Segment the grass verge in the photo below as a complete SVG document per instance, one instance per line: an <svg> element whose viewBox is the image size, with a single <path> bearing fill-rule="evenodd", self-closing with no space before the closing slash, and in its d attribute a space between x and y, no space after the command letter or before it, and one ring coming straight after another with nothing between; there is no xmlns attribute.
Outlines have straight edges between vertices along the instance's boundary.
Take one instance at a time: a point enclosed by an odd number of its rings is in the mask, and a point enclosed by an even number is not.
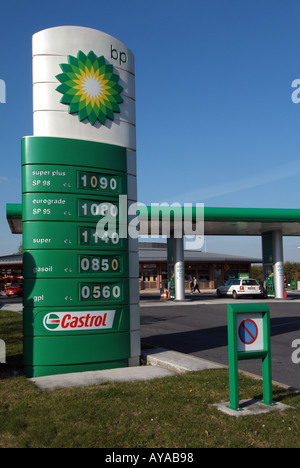
<svg viewBox="0 0 300 468"><path fill-rule="evenodd" d="M211 405L229 399L228 373L226 369L204 371L144 382L122 383L42 392L38 389L22 375L22 315L0 310L0 338L6 341L7 349L7 365L0 364L1 375L0 382L0 448L35 447L52 447L155 448L242 447L299 447L300 411L300 401L298 394L276 387L272 388L274 399L296 408L281 412L275 412L262 415L234 418L220 412ZM240 399L262 397L262 382L240 374Z"/></svg>

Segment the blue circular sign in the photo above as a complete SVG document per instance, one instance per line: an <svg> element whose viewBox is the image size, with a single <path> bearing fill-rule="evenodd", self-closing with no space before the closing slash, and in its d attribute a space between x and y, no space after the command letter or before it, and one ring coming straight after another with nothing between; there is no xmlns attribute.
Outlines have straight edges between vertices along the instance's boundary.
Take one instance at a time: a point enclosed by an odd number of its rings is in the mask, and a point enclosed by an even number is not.
<svg viewBox="0 0 300 468"><path fill-rule="evenodd" d="M258 329L257 325L253 320L249 319L244 319L241 323L238 331L240 340L245 344L248 345L253 344L256 340L258 336Z"/></svg>

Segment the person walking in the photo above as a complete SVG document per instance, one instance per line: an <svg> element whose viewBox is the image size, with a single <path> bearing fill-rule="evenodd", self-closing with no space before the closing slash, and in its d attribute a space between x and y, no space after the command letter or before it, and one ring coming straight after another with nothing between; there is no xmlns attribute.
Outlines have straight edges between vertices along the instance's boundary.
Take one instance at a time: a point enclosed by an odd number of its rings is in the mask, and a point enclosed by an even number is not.
<svg viewBox="0 0 300 468"><path fill-rule="evenodd" d="M201 293L200 291L198 282L195 276L194 276L192 281L191 284L191 293L193 294L196 290L200 293Z"/></svg>

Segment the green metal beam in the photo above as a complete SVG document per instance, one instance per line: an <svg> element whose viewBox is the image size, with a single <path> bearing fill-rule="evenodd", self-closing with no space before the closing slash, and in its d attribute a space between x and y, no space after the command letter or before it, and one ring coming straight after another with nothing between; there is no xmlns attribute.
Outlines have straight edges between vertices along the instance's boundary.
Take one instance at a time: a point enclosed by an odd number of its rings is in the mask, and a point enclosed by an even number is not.
<svg viewBox="0 0 300 468"><path fill-rule="evenodd" d="M6 214L8 223L13 234L22 234L22 204L7 204L6 207Z"/></svg>
<svg viewBox="0 0 300 468"><path fill-rule="evenodd" d="M205 235L249 235L260 236L263 232L270 231L274 229L280 229L285 236L300 236L300 209L249 208L206 207L204 207L204 231ZM197 207L175 207L145 206L139 206L138 209L139 220L142 227L142 233L147 233L151 234L151 221L161 221L163 217L169 217L171 223L178 219L184 219L184 217L190 217L194 223L197 219ZM13 233L22 233L22 204L7 204L7 216L8 222Z"/></svg>
<svg viewBox="0 0 300 468"><path fill-rule="evenodd" d="M258 208L244 208L210 207L204 207L204 221L224 221L233 222L237 221L252 222L258 221L267 222L300 222L300 209L280 209ZM167 214L170 213L170 219L173 220L176 216L192 215L194 223L196 221L197 211L197 207L176 207L142 206L138 208L140 220L161 219L163 214Z"/></svg>

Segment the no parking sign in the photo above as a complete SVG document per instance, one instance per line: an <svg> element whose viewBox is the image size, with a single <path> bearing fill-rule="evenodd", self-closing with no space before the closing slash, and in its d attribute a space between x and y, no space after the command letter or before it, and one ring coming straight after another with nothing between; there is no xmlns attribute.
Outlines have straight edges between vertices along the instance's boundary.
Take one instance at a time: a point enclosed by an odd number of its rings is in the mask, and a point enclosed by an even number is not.
<svg viewBox="0 0 300 468"><path fill-rule="evenodd" d="M263 350L264 346L263 339L263 314L259 313L245 314L240 313L237 317L237 352L255 351L259 351Z"/></svg>
<svg viewBox="0 0 300 468"><path fill-rule="evenodd" d="M230 408L237 411L241 410L239 407L238 382L238 360L255 359L262 359L263 389L263 403L270 405L274 405L272 398L272 381L271 358L270 321L270 312L267 304L245 304L230 304L227 306L228 326L228 345L229 367Z"/></svg>

